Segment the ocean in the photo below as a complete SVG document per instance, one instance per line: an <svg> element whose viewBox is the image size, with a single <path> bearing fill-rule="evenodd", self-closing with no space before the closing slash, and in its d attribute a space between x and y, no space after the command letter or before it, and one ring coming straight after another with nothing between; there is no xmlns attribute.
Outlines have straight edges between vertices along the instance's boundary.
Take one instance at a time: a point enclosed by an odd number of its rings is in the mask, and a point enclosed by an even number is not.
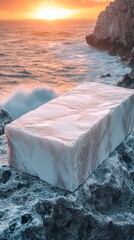
<svg viewBox="0 0 134 240"><path fill-rule="evenodd" d="M124 74L130 71L130 68L125 66L120 63L119 57L111 56L106 52L101 52L87 45L85 38L86 35L92 33L95 26L95 21L87 20L59 20L55 21L31 20L23 21L0 21L0 87L1 91L0 98L0 104L10 111L14 118L16 118L26 112L39 106L40 105L86 81L89 82L97 82L114 85L117 81L121 80ZM105 75L110 73L111 77L101 78L101 75Z"/></svg>

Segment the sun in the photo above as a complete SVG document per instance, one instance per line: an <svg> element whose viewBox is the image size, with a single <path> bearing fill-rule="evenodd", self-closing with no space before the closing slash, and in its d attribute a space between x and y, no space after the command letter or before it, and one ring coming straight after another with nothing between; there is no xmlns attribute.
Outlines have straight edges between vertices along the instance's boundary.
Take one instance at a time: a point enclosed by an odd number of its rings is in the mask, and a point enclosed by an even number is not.
<svg viewBox="0 0 134 240"><path fill-rule="evenodd" d="M66 9L56 8L43 8L39 10L35 13L35 17L38 19L54 20L59 19L69 18L70 12L70 11Z"/></svg>

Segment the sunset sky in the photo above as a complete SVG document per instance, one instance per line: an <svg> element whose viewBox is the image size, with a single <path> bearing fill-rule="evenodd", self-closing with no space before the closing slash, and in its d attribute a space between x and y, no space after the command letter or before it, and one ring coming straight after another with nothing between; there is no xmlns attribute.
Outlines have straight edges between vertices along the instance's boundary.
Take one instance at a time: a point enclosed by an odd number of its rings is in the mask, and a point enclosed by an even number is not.
<svg viewBox="0 0 134 240"><path fill-rule="evenodd" d="M0 19L14 19L35 18L45 18L51 20L58 18L83 18L93 19L97 18L98 14L105 9L105 7L109 4L110 0L25 0L0 0Z"/></svg>

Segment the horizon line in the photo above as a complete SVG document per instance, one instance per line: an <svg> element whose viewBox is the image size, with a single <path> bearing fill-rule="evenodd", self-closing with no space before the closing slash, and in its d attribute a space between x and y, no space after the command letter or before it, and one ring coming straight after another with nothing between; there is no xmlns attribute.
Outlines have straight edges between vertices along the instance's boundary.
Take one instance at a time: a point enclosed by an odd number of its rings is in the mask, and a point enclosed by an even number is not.
<svg viewBox="0 0 134 240"><path fill-rule="evenodd" d="M94 21L98 19L96 18L92 19L94 18L65 18L50 20L38 18L13 18L15 19L11 18L6 18L8 19L4 18L1 18L0 21L21 21L25 20L25 21L29 20L30 22L30 20L34 21L32 20L37 21L41 21L52 22L59 21L63 21L70 20L68 21L75 20L90 20Z"/></svg>

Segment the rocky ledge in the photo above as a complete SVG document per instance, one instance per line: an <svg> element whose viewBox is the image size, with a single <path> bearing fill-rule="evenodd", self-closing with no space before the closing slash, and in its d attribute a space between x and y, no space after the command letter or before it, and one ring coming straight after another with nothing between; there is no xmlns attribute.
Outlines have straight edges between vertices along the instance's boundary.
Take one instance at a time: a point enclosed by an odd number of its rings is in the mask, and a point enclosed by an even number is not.
<svg viewBox="0 0 134 240"><path fill-rule="evenodd" d="M132 133L97 169L85 182L85 183L72 193L60 190L36 178L24 173L18 172L6 165L0 168L0 239L3 240L34 240L58 240L62 239L69 240L125 240L132 240L134 235L134 151L134 133ZM0 142L1 143L0 150L5 150L3 153L4 160L6 156L6 150L5 136L3 135Z"/></svg>
<svg viewBox="0 0 134 240"><path fill-rule="evenodd" d="M129 73L125 74L122 79L122 80L117 82L117 86L122 87L134 89L134 69Z"/></svg>
<svg viewBox="0 0 134 240"><path fill-rule="evenodd" d="M10 114L4 109L0 107L0 135L4 134L4 129L5 125L10 124L8 123L12 122L12 118Z"/></svg>
<svg viewBox="0 0 134 240"><path fill-rule="evenodd" d="M115 2L111 2L104 12L101 13L98 18L95 29L93 33L93 34L86 36L86 40L88 44L93 46L101 50L108 50L110 54L115 55L119 54L117 55L121 56L122 60L128 63L129 65L134 66L134 1L132 0L115 0Z"/></svg>

